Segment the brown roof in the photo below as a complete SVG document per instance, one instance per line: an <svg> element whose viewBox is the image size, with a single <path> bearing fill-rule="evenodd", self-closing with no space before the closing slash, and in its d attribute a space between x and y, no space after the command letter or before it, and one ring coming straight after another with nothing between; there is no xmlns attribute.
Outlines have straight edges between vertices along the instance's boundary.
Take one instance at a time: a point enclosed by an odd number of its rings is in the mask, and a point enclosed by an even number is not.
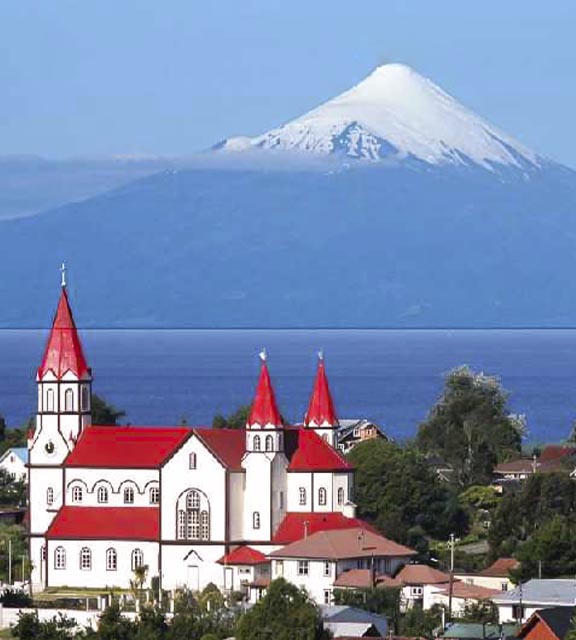
<svg viewBox="0 0 576 640"><path fill-rule="evenodd" d="M519 562L513 558L498 558L493 564L479 572L479 575L489 577L509 577L509 571L519 567Z"/></svg>
<svg viewBox="0 0 576 640"><path fill-rule="evenodd" d="M372 557L409 557L417 554L414 550L392 541L380 535L363 528L358 527L348 529L319 531L269 554L272 557L312 558L331 559L335 560L347 558Z"/></svg>
<svg viewBox="0 0 576 640"><path fill-rule="evenodd" d="M400 572L396 575L396 579L405 584L441 584L449 582L450 578L448 574L442 572L429 566L421 564L408 564L403 567Z"/></svg>
<svg viewBox="0 0 576 640"><path fill-rule="evenodd" d="M494 474L519 473L526 473L530 474L534 472L534 460L530 458L526 458L524 459L519 459L499 464L494 469ZM536 463L536 468L538 468L538 463Z"/></svg>
<svg viewBox="0 0 576 640"><path fill-rule="evenodd" d="M454 581L452 587L452 597L455 598L481 600L488 599L498 594L502 594L502 591L497 589L491 589L476 585L471 585L467 583L459 581ZM442 585L440 592L448 595L450 590L449 585Z"/></svg>
<svg viewBox="0 0 576 640"><path fill-rule="evenodd" d="M368 588L372 587L372 571L369 569L351 569L340 574L334 582L334 586L346 588ZM383 587L400 587L401 583L390 576L386 575L378 575L376 578L376 586Z"/></svg>

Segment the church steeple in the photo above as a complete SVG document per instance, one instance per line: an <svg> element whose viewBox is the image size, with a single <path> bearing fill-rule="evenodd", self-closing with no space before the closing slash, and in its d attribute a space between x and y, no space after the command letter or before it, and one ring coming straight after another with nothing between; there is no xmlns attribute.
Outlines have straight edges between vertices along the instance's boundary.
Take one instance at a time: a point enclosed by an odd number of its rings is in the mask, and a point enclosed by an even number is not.
<svg viewBox="0 0 576 640"><path fill-rule="evenodd" d="M267 364L267 354L264 349L260 354L262 362L260 374L256 389L255 395L250 414L247 421L247 428L283 428L282 419L276 403L274 390L271 381Z"/></svg>
<svg viewBox="0 0 576 640"><path fill-rule="evenodd" d="M304 423L305 427L314 429L331 444L335 447L335 432L339 425L326 373L323 354L319 353L318 367L315 381L307 412L305 416Z"/></svg>

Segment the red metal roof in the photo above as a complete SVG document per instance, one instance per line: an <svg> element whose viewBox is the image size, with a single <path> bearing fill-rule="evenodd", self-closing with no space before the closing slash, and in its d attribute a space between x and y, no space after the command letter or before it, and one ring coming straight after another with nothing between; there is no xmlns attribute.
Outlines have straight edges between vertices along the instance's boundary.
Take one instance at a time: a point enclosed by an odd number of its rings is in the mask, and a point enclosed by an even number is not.
<svg viewBox="0 0 576 640"><path fill-rule="evenodd" d="M234 471L242 471L242 458L245 452L246 440L246 434L244 429L207 429L194 429L195 433L198 437L223 465Z"/></svg>
<svg viewBox="0 0 576 640"><path fill-rule="evenodd" d="M312 394L307 412L304 421L305 426L318 426L322 425L337 426L338 422L328 382L323 358L320 358L316 377Z"/></svg>
<svg viewBox="0 0 576 640"><path fill-rule="evenodd" d="M217 562L226 565L253 565L267 563L268 559L264 554L248 546L239 546L231 552L221 557Z"/></svg>
<svg viewBox="0 0 576 640"><path fill-rule="evenodd" d="M493 564L477 573L480 575L490 577L508 577L510 570L513 570L519 567L520 563L514 558L498 558Z"/></svg>
<svg viewBox="0 0 576 640"><path fill-rule="evenodd" d="M279 544L288 544L301 539L306 535L310 535L319 531L333 530L337 529L362 528L372 532L377 532L374 528L367 523L357 518L348 518L339 512L289 512L285 516L273 537L273 542Z"/></svg>
<svg viewBox="0 0 576 640"><path fill-rule="evenodd" d="M61 378L66 373L70 371L80 378L85 374L91 374L86 362L69 303L66 288L62 289L50 335L48 340L42 362L38 370L39 377L43 377L47 371L52 371L57 378Z"/></svg>
<svg viewBox="0 0 576 640"><path fill-rule="evenodd" d="M288 471L350 471L354 468L345 458L315 432L306 428L300 428L298 431L298 445L292 456L288 467Z"/></svg>
<svg viewBox="0 0 576 640"><path fill-rule="evenodd" d="M162 465L171 453L192 433L192 429L181 427L141 427L127 426L123 427L107 426L88 426L82 433L75 447L65 460L65 466L70 467L156 468Z"/></svg>
<svg viewBox="0 0 576 640"><path fill-rule="evenodd" d="M159 507L89 507L63 506L59 511L48 529L46 537L50 539L91 539L159 541Z"/></svg>
<svg viewBox="0 0 576 640"><path fill-rule="evenodd" d="M275 396L266 362L263 361L254 399L248 421L248 425L252 425L257 424L264 427L267 423L278 427L282 426L282 419L276 403Z"/></svg>

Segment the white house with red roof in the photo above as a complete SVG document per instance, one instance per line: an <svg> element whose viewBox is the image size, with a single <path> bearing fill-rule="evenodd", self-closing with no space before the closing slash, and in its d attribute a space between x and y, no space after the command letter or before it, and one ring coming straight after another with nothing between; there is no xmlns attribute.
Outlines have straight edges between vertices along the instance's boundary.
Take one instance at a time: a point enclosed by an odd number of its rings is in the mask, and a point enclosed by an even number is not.
<svg viewBox="0 0 576 640"><path fill-rule="evenodd" d="M303 427L286 426L279 412L264 353L251 412L245 430L131 426L95 426L91 424L91 375L63 283L54 321L37 375L38 397L36 428L29 438L30 526L30 553L33 588L60 587L128 588L135 566L148 565L148 581L157 576L163 589L187 588L200 589L210 582L232 591L267 578L262 557L318 532L368 527L355 518L352 502L353 468L334 447L338 424L322 357Z"/></svg>

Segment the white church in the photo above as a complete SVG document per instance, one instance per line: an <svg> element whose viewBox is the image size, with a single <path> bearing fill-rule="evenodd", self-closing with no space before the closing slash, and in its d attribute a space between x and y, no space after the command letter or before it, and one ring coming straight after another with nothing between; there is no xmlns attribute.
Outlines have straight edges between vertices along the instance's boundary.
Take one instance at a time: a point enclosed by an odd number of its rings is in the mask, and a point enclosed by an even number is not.
<svg viewBox="0 0 576 640"><path fill-rule="evenodd" d="M37 426L29 436L29 528L33 591L51 587L128 588L136 567L146 565L148 585L156 577L161 589L201 589L211 581L224 590L244 590L254 598L259 597L271 579L283 575L308 589L318 602L330 602L332 589L340 582L353 585L355 576L390 575L415 552L378 535L371 526L356 518L353 496L354 471L334 446L338 422L321 358L303 427L285 426L278 410L265 356L245 430L178 427L91 426L91 374L71 310L64 283L37 379Z"/></svg>

